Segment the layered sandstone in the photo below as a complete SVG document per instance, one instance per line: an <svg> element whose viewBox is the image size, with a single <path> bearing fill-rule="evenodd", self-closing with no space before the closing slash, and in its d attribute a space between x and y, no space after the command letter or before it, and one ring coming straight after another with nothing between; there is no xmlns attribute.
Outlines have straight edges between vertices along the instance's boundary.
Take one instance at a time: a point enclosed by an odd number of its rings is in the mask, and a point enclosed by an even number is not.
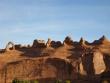
<svg viewBox="0 0 110 83"><path fill-rule="evenodd" d="M46 42L43 40L34 40L32 46L31 45L23 46L20 44L17 45L11 42L8 43L5 49L1 49L0 52L0 83L11 83L13 79L32 80L36 80L34 79L40 80L40 83L52 83L57 79L64 80L68 79L72 81L74 81L74 83L85 83L85 79L86 79L86 83L96 83L100 82L103 78L102 77L106 76L105 72L110 72L110 43L108 39L104 36L97 40L91 43L87 42L82 37L79 42L73 41L68 35L63 42L63 43L59 41L54 41L49 38L47 42Z"/></svg>

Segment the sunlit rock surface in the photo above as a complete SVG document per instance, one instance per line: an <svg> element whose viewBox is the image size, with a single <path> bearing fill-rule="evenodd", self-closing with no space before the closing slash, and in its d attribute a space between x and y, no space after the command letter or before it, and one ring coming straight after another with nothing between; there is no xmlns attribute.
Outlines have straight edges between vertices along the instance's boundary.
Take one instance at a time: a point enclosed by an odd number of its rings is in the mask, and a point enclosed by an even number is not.
<svg viewBox="0 0 110 83"><path fill-rule="evenodd" d="M34 40L32 46L30 45L24 46L20 44L9 43L7 44L5 49L1 49L0 52L0 83L11 83L13 79L26 80L36 80L36 79L40 81L40 83L54 83L54 81L58 79L61 80L66 80L68 79L72 81L72 83L100 83L100 82L109 77L110 78L108 74L110 71L110 43L108 39L104 36L103 36L98 40L93 41L95 42L90 43L81 38L79 42L75 41L73 41L68 35L63 42L59 41L55 41L49 38L47 42L46 42L43 40Z"/></svg>

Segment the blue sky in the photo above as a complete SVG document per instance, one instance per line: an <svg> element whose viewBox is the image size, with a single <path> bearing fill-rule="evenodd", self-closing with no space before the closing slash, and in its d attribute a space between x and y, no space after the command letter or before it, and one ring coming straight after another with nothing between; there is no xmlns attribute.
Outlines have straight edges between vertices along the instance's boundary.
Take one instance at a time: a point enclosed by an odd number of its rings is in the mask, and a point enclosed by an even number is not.
<svg viewBox="0 0 110 83"><path fill-rule="evenodd" d="M110 38L110 0L0 0L0 48L4 48L7 42L12 41L17 44L17 43L26 44L32 44L33 40L36 39L41 39L48 40L46 39L51 38L54 40L59 40L63 41L66 36L69 35L71 36L73 40L78 41L79 41L80 37L84 37L84 39L90 41L91 43L94 39L98 39L103 35L105 35L109 40Z"/></svg>

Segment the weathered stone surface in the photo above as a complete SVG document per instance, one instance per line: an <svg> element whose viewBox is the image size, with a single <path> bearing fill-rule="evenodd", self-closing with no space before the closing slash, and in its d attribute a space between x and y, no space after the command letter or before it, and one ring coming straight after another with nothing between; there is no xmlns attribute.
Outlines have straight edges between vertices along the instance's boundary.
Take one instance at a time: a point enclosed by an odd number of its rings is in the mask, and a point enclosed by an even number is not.
<svg viewBox="0 0 110 83"><path fill-rule="evenodd" d="M15 48L16 50L22 48L22 45L21 44L17 44L16 46L15 44Z"/></svg>
<svg viewBox="0 0 110 83"><path fill-rule="evenodd" d="M79 42L80 45L86 45L85 40L81 37L80 41Z"/></svg>
<svg viewBox="0 0 110 83"><path fill-rule="evenodd" d="M80 67L82 67L80 69L82 70L80 70L83 75L85 74L88 75L90 76L91 74L91 76L94 75L94 70L93 57L93 53L87 53L82 56ZM87 73L88 74L86 74L86 73Z"/></svg>
<svg viewBox="0 0 110 83"><path fill-rule="evenodd" d="M45 79L52 79L50 83L55 83L54 82L54 80L59 79L63 80L67 79L71 79L73 83L100 83L100 80L106 77L105 74L105 72L110 72L110 42L107 41L105 37L103 37L97 41L101 41L104 43L96 44L90 43L85 45L85 41L82 37L80 41L81 42L73 42L70 37L66 37L63 43L64 43L64 45L59 41L52 41L49 38L46 44L44 40L34 40L32 47L31 46L27 46L15 45L12 43L8 43L7 48L7 50L11 52L8 52L4 51L5 49L0 50L0 83L9 83L15 78L28 80L35 79L39 79L44 81L40 83L45 83ZM110 77L107 73L106 75L110 78ZM14 51L10 51L11 48ZM8 45L12 44L11 45L11 46ZM50 82L46 81L47 82L49 83ZM79 78L82 77L84 78ZM95 81L98 80L97 82Z"/></svg>
<svg viewBox="0 0 110 83"><path fill-rule="evenodd" d="M50 47L57 48L62 46L62 43L59 41L51 41L51 39L49 38L46 44L46 47Z"/></svg>
<svg viewBox="0 0 110 83"><path fill-rule="evenodd" d="M106 70L106 66L103 58L103 54L99 52L94 52L93 61L94 66L95 74L100 74Z"/></svg>
<svg viewBox="0 0 110 83"><path fill-rule="evenodd" d="M48 78L63 79L74 79L72 78L76 79L76 75L73 71L72 73L73 69L72 64L69 64L71 63L65 61L65 60L57 58L47 58L49 59L44 60L46 59L38 59L36 60L32 59L34 60L30 59L25 59L20 61L12 62L9 63L3 68L3 72L2 70L0 74L0 79L3 79L1 80L0 81L2 83L4 83L4 79L6 79L7 83L9 83L15 78L22 80L33 78L35 79L35 78L39 79L44 78ZM3 77L1 76L4 75Z"/></svg>
<svg viewBox="0 0 110 83"><path fill-rule="evenodd" d="M42 48L46 47L45 41L43 40L34 40L32 47L37 48L41 48L44 47Z"/></svg>
<svg viewBox="0 0 110 83"><path fill-rule="evenodd" d="M104 35L100 38L98 39L100 40L95 40L93 43L93 44L98 45L106 44L110 44L110 42Z"/></svg>
<svg viewBox="0 0 110 83"><path fill-rule="evenodd" d="M106 66L103 58L103 54L99 51L95 51L97 52L89 53L87 54L82 57L82 60L80 64L80 73L83 75L93 75L100 74L106 70Z"/></svg>
<svg viewBox="0 0 110 83"><path fill-rule="evenodd" d="M49 37L48 40L46 44L46 47L51 47L51 39Z"/></svg>
<svg viewBox="0 0 110 83"><path fill-rule="evenodd" d="M63 44L59 41L51 41L51 47L56 48L63 46L61 45Z"/></svg>
<svg viewBox="0 0 110 83"><path fill-rule="evenodd" d="M65 46L65 44L69 45L73 45L73 39L72 41L71 37L67 36L64 41L65 42L63 42Z"/></svg>
<svg viewBox="0 0 110 83"><path fill-rule="evenodd" d="M79 65L79 73L82 75L87 75L87 73L84 69L84 67L82 63L82 61Z"/></svg>

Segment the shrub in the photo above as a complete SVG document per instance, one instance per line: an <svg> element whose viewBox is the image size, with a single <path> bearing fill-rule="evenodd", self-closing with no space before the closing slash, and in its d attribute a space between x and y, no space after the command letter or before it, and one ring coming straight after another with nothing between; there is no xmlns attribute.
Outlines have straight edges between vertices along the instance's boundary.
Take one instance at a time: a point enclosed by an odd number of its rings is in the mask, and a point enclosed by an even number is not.
<svg viewBox="0 0 110 83"><path fill-rule="evenodd" d="M71 83L71 81L70 80L66 80L65 83Z"/></svg>

